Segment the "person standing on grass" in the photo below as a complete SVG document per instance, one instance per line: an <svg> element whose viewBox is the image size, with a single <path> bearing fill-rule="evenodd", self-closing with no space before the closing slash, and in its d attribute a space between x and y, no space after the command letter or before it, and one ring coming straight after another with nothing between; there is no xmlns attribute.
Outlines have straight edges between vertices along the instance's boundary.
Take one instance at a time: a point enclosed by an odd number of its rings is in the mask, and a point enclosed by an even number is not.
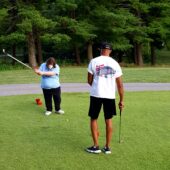
<svg viewBox="0 0 170 170"><path fill-rule="evenodd" d="M124 95L124 91L122 79L122 71L119 65L114 59L109 56L112 50L111 44L107 43L102 43L101 50L101 56L92 59L88 66L88 83L91 87L90 94L90 101L89 112L88 114L91 119L90 118L90 123L91 131L93 142L93 146L86 149L87 152L92 153L100 153L101 151L99 147L98 139L99 135L97 120L102 106L103 104L103 109L104 113L106 128L106 142L104 147L102 150L104 153L109 154L111 153L110 144L112 136L112 118L115 114L116 116L115 94L115 86L117 85L118 92L120 100L119 101L119 109L123 109L124 105L123 100Z"/></svg>
<svg viewBox="0 0 170 170"><path fill-rule="evenodd" d="M41 64L40 68L38 69L34 69L35 73L38 75L42 76L41 83L41 88L42 88L45 101L46 106L46 110L45 115L49 116L52 112L52 98L53 98L55 106L55 112L59 114L64 114L64 111L60 109L61 99L61 91L59 79L59 75L60 69L58 65L56 63L55 59L52 57L51 57L47 59L46 63Z"/></svg>

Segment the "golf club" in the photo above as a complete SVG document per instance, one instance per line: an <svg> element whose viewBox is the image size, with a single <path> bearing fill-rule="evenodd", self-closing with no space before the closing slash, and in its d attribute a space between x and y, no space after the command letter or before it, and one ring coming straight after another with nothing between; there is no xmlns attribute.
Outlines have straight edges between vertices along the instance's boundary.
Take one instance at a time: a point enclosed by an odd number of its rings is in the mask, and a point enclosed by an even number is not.
<svg viewBox="0 0 170 170"><path fill-rule="evenodd" d="M3 53L9 57L13 59L23 65L30 69L33 69L31 67L26 64L25 64L11 55L6 52L4 48L3 51Z"/></svg>
<svg viewBox="0 0 170 170"><path fill-rule="evenodd" d="M121 143L122 142L121 137L121 116L122 110L120 108L120 115L119 128L119 143Z"/></svg>

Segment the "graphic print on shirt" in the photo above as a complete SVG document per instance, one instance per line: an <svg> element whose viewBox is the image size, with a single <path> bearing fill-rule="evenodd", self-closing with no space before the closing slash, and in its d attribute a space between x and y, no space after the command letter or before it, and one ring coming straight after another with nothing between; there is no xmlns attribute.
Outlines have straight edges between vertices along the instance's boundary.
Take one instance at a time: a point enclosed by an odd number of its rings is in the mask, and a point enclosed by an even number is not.
<svg viewBox="0 0 170 170"><path fill-rule="evenodd" d="M96 68L96 75L102 77L108 78L109 77L113 77L116 72L117 71L112 68L108 66L104 66L104 64L101 65L97 65Z"/></svg>

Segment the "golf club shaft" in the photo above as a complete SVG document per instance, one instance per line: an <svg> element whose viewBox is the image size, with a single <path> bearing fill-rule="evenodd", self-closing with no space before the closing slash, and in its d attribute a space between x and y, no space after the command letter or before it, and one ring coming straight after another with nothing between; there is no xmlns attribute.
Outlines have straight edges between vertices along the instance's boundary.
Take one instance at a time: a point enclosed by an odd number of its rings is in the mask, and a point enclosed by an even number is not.
<svg viewBox="0 0 170 170"><path fill-rule="evenodd" d="M120 116L119 129L119 143L121 143L121 108L120 110Z"/></svg>
<svg viewBox="0 0 170 170"><path fill-rule="evenodd" d="M13 59L23 65L30 69L33 69L31 67L17 59L11 55L7 53L4 51L3 50L4 54L5 54L9 57Z"/></svg>

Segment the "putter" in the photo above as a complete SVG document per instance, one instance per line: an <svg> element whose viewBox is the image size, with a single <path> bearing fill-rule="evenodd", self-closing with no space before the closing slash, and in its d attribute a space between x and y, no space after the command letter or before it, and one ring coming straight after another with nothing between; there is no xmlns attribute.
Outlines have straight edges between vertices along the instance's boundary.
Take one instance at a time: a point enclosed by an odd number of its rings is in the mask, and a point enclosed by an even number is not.
<svg viewBox="0 0 170 170"><path fill-rule="evenodd" d="M121 137L121 116L122 110L120 108L120 115L119 128L119 143L121 143L122 142Z"/></svg>
<svg viewBox="0 0 170 170"><path fill-rule="evenodd" d="M6 52L4 48L3 50L3 53L9 57L13 59L23 65L30 69L33 69L31 67L17 59L11 55Z"/></svg>

